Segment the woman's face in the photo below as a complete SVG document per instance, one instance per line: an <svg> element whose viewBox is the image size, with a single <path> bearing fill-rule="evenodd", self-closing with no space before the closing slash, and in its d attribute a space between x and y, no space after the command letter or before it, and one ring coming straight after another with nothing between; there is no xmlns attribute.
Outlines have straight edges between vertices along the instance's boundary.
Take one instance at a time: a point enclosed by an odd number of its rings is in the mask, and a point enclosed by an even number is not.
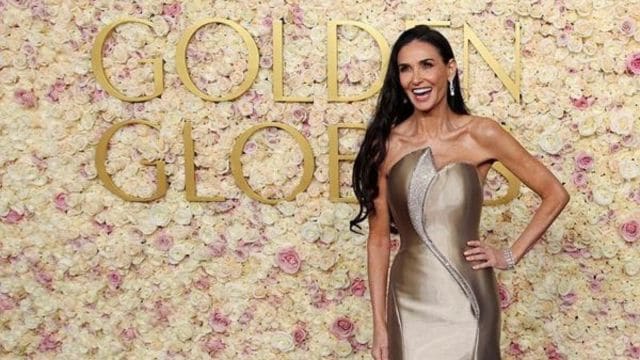
<svg viewBox="0 0 640 360"><path fill-rule="evenodd" d="M417 40L413 40L402 48L400 50L398 54L398 66L400 83L407 96L416 110L426 112L434 108L435 105L446 99L448 88L448 80L453 78L455 74L456 66L454 59L445 64L437 48L429 43Z"/></svg>

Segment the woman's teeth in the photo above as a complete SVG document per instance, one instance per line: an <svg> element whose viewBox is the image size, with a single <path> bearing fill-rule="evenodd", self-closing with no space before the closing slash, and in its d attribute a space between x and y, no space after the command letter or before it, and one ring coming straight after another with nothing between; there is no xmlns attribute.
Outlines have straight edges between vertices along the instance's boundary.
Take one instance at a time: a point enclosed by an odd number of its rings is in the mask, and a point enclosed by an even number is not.
<svg viewBox="0 0 640 360"><path fill-rule="evenodd" d="M420 96L425 95L431 92L432 89L430 88L416 88L418 89L413 89L412 91L416 96Z"/></svg>

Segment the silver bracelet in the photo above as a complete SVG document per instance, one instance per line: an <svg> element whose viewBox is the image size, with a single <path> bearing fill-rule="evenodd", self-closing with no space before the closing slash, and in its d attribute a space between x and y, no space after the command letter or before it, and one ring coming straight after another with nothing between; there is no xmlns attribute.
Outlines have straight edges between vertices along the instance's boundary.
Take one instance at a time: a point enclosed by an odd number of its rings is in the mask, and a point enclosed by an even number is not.
<svg viewBox="0 0 640 360"><path fill-rule="evenodd" d="M513 270L515 267L515 262L514 260L512 251L510 247L507 247L509 248L503 250L503 255L506 261L508 270Z"/></svg>

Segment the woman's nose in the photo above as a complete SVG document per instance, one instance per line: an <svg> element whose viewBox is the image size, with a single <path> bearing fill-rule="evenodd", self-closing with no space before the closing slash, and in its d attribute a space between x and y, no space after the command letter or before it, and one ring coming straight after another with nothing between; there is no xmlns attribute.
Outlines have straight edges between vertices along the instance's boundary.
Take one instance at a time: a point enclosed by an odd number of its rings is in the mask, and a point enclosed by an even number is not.
<svg viewBox="0 0 640 360"><path fill-rule="evenodd" d="M417 84L421 81L422 77L422 74L420 70L418 69L414 71L412 75L412 79L411 80L412 84Z"/></svg>

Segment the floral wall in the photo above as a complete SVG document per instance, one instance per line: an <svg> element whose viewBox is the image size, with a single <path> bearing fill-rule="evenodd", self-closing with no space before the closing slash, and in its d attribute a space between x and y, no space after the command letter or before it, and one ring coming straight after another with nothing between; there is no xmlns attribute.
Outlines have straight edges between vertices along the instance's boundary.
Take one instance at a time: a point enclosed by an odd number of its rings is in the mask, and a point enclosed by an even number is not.
<svg viewBox="0 0 640 360"><path fill-rule="evenodd" d="M640 1L610 1L346 1L330 5L322 1L96 1L1 0L0 7L0 353L3 358L74 358L368 359L372 336L366 268L366 237L348 231L348 220L354 216L356 204L329 200L329 125L367 122L376 98L348 103L327 101L327 21L356 20L373 26L391 45L409 21L449 21L451 25L440 27L454 47L464 77L470 77L466 92L471 112L496 119L563 181L573 198L562 215L513 272L498 272L503 318L502 346L504 359L640 359L640 31ZM249 32L259 48L259 74L248 91L234 101L204 101L186 88L176 73L176 44L186 28L209 16L233 20ZM310 143L316 164L311 184L293 200L271 205L254 200L236 186L230 168L230 153L239 134L264 121L291 125ZM242 38L228 26L211 24L198 31L187 48L187 65L197 87L213 97L226 95L247 76L247 51ZM244 176L255 191L266 197L283 198L295 188L302 178L302 154L296 141L285 131L269 127L250 138L241 157ZM363 93L380 76L381 54L371 35L356 26L339 27L338 81L341 95ZM494 245L505 246L519 235L540 201L534 193L523 186L518 197L507 204L484 207L481 233ZM91 50L98 31L126 16L151 21L152 27L130 23L116 28L103 47L105 72L114 86L130 97L153 93L152 65L140 61L160 57L164 60L164 89L162 95L146 102L125 102L105 92L91 68ZM463 25L467 23L512 77L514 69L514 23L521 23L522 101L516 102L473 46L468 69L462 68ZM158 126L131 125L119 130L111 140L105 167L117 186L130 195L149 196L157 188L156 169L142 162L163 160L168 184L166 195L152 202L127 202L109 191L97 176L95 161L97 143L111 125L140 118ZM313 98L313 103L273 101L273 21L284 21L284 93ZM221 196L224 201L186 201L183 127L192 123L198 196ZM352 129L340 131L340 153L355 153L363 132ZM492 171L484 187L487 199L506 193L506 180ZM350 196L350 161L340 165L341 196Z"/></svg>

